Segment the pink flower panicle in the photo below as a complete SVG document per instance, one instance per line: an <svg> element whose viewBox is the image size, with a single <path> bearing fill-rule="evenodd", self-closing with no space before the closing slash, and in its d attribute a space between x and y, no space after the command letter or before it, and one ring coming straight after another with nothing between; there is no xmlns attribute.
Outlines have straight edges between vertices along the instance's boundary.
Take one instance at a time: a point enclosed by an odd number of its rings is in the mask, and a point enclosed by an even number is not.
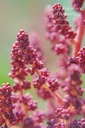
<svg viewBox="0 0 85 128"><path fill-rule="evenodd" d="M45 26L47 30L47 31L46 35L48 39L49 39L53 42L57 41L59 39L59 35L63 35L66 39L71 39L75 38L76 34L76 33L71 27L68 21L66 20L67 16L65 15L65 11L61 4L56 4L53 6L47 6L46 10L45 11L45 16L44 20L45 22Z"/></svg>
<svg viewBox="0 0 85 128"><path fill-rule="evenodd" d="M19 34L18 32L17 39L18 40L14 43L11 54L11 59L12 59L11 63L12 67L10 75L9 73L10 77L12 77L14 79L22 80L24 81L26 76L28 75L28 70L27 66L28 64L32 64L35 59L36 59L36 55L35 51L29 44L28 38L28 34L25 32L23 31L25 30L21 30Z"/></svg>
<svg viewBox="0 0 85 128"><path fill-rule="evenodd" d="M76 34L71 28L70 24L69 23L66 19L68 17L64 14L65 12L65 11L61 5L62 4L55 4L53 7L53 11L52 9L53 13L53 17L54 21L53 21L56 27L56 31L60 34L65 36L67 38L71 39L75 38Z"/></svg>

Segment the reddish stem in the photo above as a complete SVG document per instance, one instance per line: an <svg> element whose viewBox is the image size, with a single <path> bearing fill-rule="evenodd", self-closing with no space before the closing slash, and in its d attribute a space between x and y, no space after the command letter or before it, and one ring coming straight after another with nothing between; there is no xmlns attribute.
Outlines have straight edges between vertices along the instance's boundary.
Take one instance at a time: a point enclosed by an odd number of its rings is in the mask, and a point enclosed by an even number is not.
<svg viewBox="0 0 85 128"><path fill-rule="evenodd" d="M77 56L79 51L81 47L83 37L84 33L84 28L85 30L84 24L85 14L85 10L81 12L81 16L79 28L78 34L76 39L77 39L76 43L74 45L74 54L73 54L75 58Z"/></svg>
<svg viewBox="0 0 85 128"><path fill-rule="evenodd" d="M22 103L22 106L25 113L25 115L27 118L29 114L28 111L28 107L26 105ZM23 91L22 87L20 87L20 94L22 100L24 94ZM19 81L21 84L22 86L22 82Z"/></svg>
<svg viewBox="0 0 85 128"><path fill-rule="evenodd" d="M62 105L63 105L63 102L61 97L58 93L54 93L55 97L57 98L59 103Z"/></svg>

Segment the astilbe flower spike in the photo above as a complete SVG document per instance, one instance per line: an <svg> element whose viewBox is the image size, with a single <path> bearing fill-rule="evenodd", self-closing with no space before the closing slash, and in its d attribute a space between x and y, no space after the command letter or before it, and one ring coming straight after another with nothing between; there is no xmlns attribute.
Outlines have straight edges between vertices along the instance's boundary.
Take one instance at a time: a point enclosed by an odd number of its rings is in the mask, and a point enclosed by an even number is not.
<svg viewBox="0 0 85 128"><path fill-rule="evenodd" d="M67 38L71 39L75 38L76 34L74 30L73 31L69 23L66 19L67 17L65 13L65 11L61 4L56 4L52 7L51 6L47 7L45 14L45 18L46 28L49 32L47 34L48 38L52 40L52 41L56 41L54 40L58 39L58 34L66 36L64 37Z"/></svg>
<svg viewBox="0 0 85 128"><path fill-rule="evenodd" d="M66 20L67 16L65 15L65 11L62 5L58 3L52 6L46 7L44 21L45 19L46 37L49 39L52 46L51 50L54 52L57 57L56 64L55 73L50 72L45 66L46 62L43 52L41 48L41 42L38 34L36 33L29 34L22 29L18 32L16 40L12 47L12 50L10 55L11 59L11 64L12 68L9 74L13 81L14 82L12 86L8 83L4 83L0 88L0 128L85 128L85 101L84 97L85 89L82 87L83 81L81 78L84 73L85 75L85 46L81 49L82 40L84 35L85 27L85 9L83 9L84 0L78 1L80 0L72 0L72 5L75 11L79 12L80 14L79 18L75 21L75 31L71 28L70 23ZM32 88L35 94L40 98L42 98L43 102L46 102L46 106L44 110L40 110L38 99L34 100L30 92ZM80 20L78 24L78 19ZM33 79L30 79L30 75L31 77ZM43 122L48 122L46 123Z"/></svg>
<svg viewBox="0 0 85 128"><path fill-rule="evenodd" d="M56 31L57 31L61 34L65 36L67 38L74 38L76 35L76 33L72 30L70 25L68 21L66 20L67 16L64 14L65 10L63 8L60 4L55 4L53 7L53 17L54 21L53 21L56 27Z"/></svg>

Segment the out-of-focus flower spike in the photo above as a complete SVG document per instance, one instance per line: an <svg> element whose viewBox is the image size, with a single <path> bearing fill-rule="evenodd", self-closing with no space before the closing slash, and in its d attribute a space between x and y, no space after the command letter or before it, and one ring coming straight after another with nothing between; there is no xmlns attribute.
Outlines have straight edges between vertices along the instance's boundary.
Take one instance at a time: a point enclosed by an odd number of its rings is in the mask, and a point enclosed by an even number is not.
<svg viewBox="0 0 85 128"><path fill-rule="evenodd" d="M75 32L71 27L68 21L66 20L67 16L65 15L65 11L61 4L56 4L53 6L53 10L52 8L54 22L56 28L55 31L56 31L60 34L64 36L66 37L64 38L71 39L75 38L76 34Z"/></svg>
<svg viewBox="0 0 85 128"><path fill-rule="evenodd" d="M81 9L83 5L84 1L85 0L72 0L72 6L74 10L79 12L83 9Z"/></svg>

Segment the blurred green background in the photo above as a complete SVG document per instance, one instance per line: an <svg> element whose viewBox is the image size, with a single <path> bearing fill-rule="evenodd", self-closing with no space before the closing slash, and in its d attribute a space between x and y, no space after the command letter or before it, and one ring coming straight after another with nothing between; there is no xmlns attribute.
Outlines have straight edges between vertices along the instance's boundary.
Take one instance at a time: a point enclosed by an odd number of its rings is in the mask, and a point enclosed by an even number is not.
<svg viewBox="0 0 85 128"><path fill-rule="evenodd" d="M16 35L19 31L19 30L23 28L23 29L29 33L31 31L37 31L40 35L40 37L42 41L43 49L48 60L48 67L52 66L51 70L53 67L53 62L55 59L54 54L51 54L50 51L50 46L46 39L45 40L45 35L43 19L44 9L46 5L50 4L52 5L56 3L60 3L66 8L66 12L68 15L68 19L73 27L73 19L75 16L75 12L73 12L71 5L70 6L71 0L35 0L0 0L0 85L3 83L8 82L12 82L10 78L9 79L8 74L10 71L10 53L12 46L12 45L16 40Z"/></svg>

